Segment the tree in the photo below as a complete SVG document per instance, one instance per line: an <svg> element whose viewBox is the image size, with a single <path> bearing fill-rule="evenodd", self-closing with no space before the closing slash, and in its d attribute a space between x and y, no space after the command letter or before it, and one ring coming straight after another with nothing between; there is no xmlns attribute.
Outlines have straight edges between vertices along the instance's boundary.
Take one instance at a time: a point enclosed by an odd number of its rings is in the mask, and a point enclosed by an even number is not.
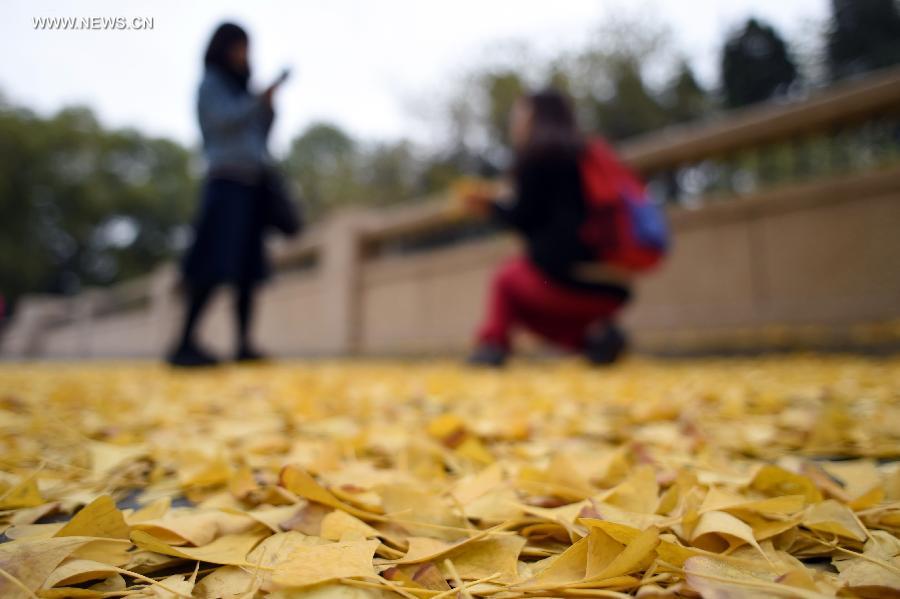
<svg viewBox="0 0 900 599"><path fill-rule="evenodd" d="M196 205L197 187L189 151L171 141L146 137L132 130L105 130L87 108L68 108L48 118L5 104L0 113L0 292L13 300L27 292L70 292L84 285L105 284L146 273L152 267L175 254L180 231Z"/></svg>
<svg viewBox="0 0 900 599"><path fill-rule="evenodd" d="M419 194L419 167L415 152L410 143L402 141L376 144L363 152L358 176L359 184L366 190L365 203L372 205L383 205L409 201Z"/></svg>
<svg viewBox="0 0 900 599"><path fill-rule="evenodd" d="M749 19L743 28L733 33L728 39L723 50L721 67L724 98L727 107L734 108L766 100L786 92L791 84L797 79L797 69L788 50L787 44L772 27L755 19Z"/></svg>
<svg viewBox="0 0 900 599"><path fill-rule="evenodd" d="M294 139L284 165L287 175L300 187L300 194L310 218L321 218L334 209L350 205L378 206L413 200L433 190L426 175L429 165L419 158L421 152L406 140L371 143L360 143L334 124L315 122Z"/></svg>
<svg viewBox="0 0 900 599"><path fill-rule="evenodd" d="M666 26L647 18L645 11L632 8L606 20L596 31L587 46L572 56L569 67L571 90L576 100L583 126L588 130L596 130L608 138L619 140L666 126L670 121L660 100L659 90L650 83L653 70L667 69L671 62L671 32Z"/></svg>
<svg viewBox="0 0 900 599"><path fill-rule="evenodd" d="M491 142L498 145L504 145L509 143L509 115L516 101L527 89L521 74L511 69L505 70L485 73L482 77L480 83L487 96L487 107L486 124Z"/></svg>
<svg viewBox="0 0 900 599"><path fill-rule="evenodd" d="M832 11L831 24L827 35L826 58L829 75L832 81L854 76L872 70L900 63L900 11L895 0L832 0Z"/></svg>
<svg viewBox="0 0 900 599"><path fill-rule="evenodd" d="M290 150L284 164L288 176L299 186L302 199L311 217L319 216L334 206L351 203L360 192L355 177L357 154L357 143L350 136L336 125L321 122L312 124L292 141Z"/></svg>
<svg viewBox="0 0 900 599"><path fill-rule="evenodd" d="M585 99L593 114L594 124L603 135L613 140L619 140L634 136L663 127L670 122L663 107L646 85L639 66L634 60L623 60L609 67L613 91L609 98L598 98L591 96Z"/></svg>
<svg viewBox="0 0 900 599"><path fill-rule="evenodd" d="M708 114L713 107L710 99L705 89L699 84L690 65L686 62L682 61L675 76L668 84L662 95L662 103L670 121L674 123L688 122L702 118Z"/></svg>

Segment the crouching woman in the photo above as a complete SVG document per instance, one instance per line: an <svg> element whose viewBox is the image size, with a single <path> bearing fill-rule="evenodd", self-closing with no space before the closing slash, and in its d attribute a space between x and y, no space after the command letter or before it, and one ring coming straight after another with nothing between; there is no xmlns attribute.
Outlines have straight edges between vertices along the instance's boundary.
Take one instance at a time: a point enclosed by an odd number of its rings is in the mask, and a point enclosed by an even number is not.
<svg viewBox="0 0 900 599"><path fill-rule="evenodd" d="M469 210L502 222L522 236L527 251L504 262L492 277L484 319L477 333L477 346L469 361L477 365L502 366L511 352L511 334L517 326L528 330L549 343L585 356L594 363L604 364L614 362L625 348L625 338L615 323L617 315L630 299L631 272L603 258L615 255L623 237L617 229L622 226L625 206L620 199L619 182L629 184L639 196L644 187L616 160L603 141L589 142L581 136L568 98L553 89L520 98L510 115L510 135L514 157L511 172L512 198L505 200L483 191L471 191L462 199ZM606 205L591 198L590 181L586 180L586 173L611 191Z"/></svg>

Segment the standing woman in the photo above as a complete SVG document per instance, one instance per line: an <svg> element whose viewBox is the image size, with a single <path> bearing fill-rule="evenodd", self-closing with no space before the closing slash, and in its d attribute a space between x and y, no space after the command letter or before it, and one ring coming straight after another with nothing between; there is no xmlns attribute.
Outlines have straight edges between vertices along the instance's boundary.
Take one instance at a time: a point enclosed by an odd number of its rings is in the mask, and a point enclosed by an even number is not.
<svg viewBox="0 0 900 599"><path fill-rule="evenodd" d="M511 113L510 130L514 160L511 175L515 198L506 202L483 191L470 192L464 199L470 210L491 217L516 231L525 241L526 253L510 259L497 270L491 283L485 316L477 335L477 346L470 359L472 364L502 366L511 351L511 334L514 328L523 327L561 348L582 353L593 363L604 364L614 362L625 347L625 338L614 322L618 313L631 297L629 273L597 263L596 249L586 242L583 232L592 212L586 197L582 165L591 146L580 134L570 102L562 93L551 89L519 98Z"/></svg>
<svg viewBox="0 0 900 599"><path fill-rule="evenodd" d="M249 90L248 36L240 26L224 22L215 31L208 45L204 59L204 73L199 89L197 107L208 172L203 184L200 209L194 225L195 237L182 263L183 279L187 305L180 340L168 357L169 364L180 366L211 366L218 360L199 346L195 338L195 328L216 288L225 285L236 289L235 314L237 329L236 361L255 360L262 357L253 347L250 337L255 292L260 282L267 277L269 270L264 245L266 179L272 161L266 145L274 116L272 98L284 77L257 95Z"/></svg>

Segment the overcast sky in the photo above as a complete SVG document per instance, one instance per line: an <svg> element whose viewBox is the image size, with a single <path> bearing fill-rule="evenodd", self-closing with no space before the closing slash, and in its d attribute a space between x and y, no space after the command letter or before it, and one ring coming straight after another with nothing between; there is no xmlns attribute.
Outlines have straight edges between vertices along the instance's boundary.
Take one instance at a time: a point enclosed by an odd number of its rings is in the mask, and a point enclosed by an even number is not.
<svg viewBox="0 0 900 599"><path fill-rule="evenodd" d="M421 111L467 69L489 58L493 47L512 40L524 40L540 54L576 47L618 7L638 4L649 18L669 24L677 42L707 84L715 83L719 50L724 34L752 14L774 23L788 38L806 36L827 18L829 0L613 0L456 0L447 3L424 0L221 0L88 0L3 0L0 6L0 89L9 99L47 114L73 102L90 105L106 125L135 127L150 134L169 136L191 145L199 139L194 114L194 97L204 47L215 24L226 18L245 24L251 35L255 83L263 84L289 64L294 74L277 101L279 112L275 134L275 150L284 150L290 137L314 120L327 119L364 138L410 137L426 142ZM85 17L152 17L155 26L149 31L42 31L34 29L33 18L48 16Z"/></svg>

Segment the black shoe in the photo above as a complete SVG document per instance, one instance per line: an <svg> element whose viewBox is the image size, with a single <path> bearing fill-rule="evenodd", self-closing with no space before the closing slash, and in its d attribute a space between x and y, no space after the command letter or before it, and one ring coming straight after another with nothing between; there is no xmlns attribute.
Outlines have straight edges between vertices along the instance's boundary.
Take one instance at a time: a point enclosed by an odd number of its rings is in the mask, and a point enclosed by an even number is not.
<svg viewBox="0 0 900 599"><path fill-rule="evenodd" d="M235 362L263 362L268 361L268 357L264 354L247 345L239 349L235 357Z"/></svg>
<svg viewBox="0 0 900 599"><path fill-rule="evenodd" d="M587 358L592 364L599 365L608 365L617 361L626 349L627 345L627 341L623 332L615 324L609 323L600 332L589 334L584 351Z"/></svg>
<svg viewBox="0 0 900 599"><path fill-rule="evenodd" d="M191 368L194 367L210 367L218 365L219 361L214 356L192 343L187 343L180 346L167 357L167 361L171 366Z"/></svg>
<svg viewBox="0 0 900 599"><path fill-rule="evenodd" d="M479 344L467 360L467 364L474 366L479 366L499 368L504 366L509 354L507 350L501 347L491 344Z"/></svg>

